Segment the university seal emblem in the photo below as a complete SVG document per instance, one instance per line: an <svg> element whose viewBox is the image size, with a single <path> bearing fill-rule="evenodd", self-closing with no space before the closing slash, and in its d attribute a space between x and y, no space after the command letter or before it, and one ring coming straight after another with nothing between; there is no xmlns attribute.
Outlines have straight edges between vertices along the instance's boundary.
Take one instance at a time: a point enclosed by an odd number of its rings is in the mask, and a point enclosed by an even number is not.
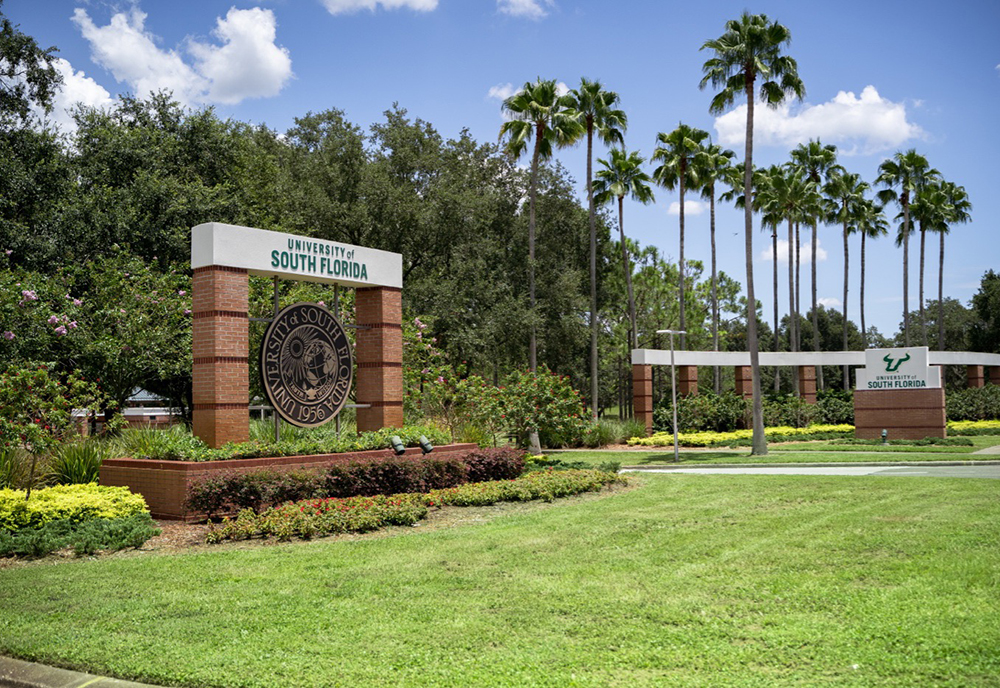
<svg viewBox="0 0 1000 688"><path fill-rule="evenodd" d="M315 427L330 421L339 413L347 399L351 387L353 372L351 347L344 327L325 307L311 303L297 303L283 309L277 314L265 333L260 354L262 384L267 397L281 418L294 425L302 427Z"/></svg>

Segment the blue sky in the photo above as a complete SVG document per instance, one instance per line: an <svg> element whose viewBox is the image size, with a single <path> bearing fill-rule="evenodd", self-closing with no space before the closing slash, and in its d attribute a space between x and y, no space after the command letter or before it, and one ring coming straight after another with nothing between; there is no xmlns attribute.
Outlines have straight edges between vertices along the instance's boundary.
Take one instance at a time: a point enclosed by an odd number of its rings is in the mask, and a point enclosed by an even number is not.
<svg viewBox="0 0 1000 688"><path fill-rule="evenodd" d="M879 163L896 151L916 148L948 179L966 187L974 207L972 223L954 227L946 243L945 293L968 303L986 269L1000 269L1000 197L996 157L1000 149L1000 42L996 36L1000 7L996 0L837 2L727 2L678 3L629 0L293 0L201 1L5 0L3 12L42 45L57 45L67 83L59 108L78 99L100 106L118 95L168 87L190 107L214 106L220 115L286 130L297 116L337 106L356 124L368 127L395 101L451 138L467 127L478 141L495 141L502 120L499 97L538 77L556 79L574 88L585 75L618 92L629 118L626 146L649 157L658 132L672 130L680 121L710 131L714 140L742 155L742 109L716 118L707 111L711 92L699 90L704 41L722 34L725 22L745 9L777 19L792 31L788 54L796 58L807 92L805 100L773 113L758 112L754 162L760 165L784 162L795 145L816 136L842 150L839 163L873 183ZM888 239L868 243L866 321L890 335L900 326L902 302L902 252ZM671 260L678 255L677 193L660 189L654 206L625 205L625 233L646 245L655 245ZM843 249L839 229L820 227L818 296L839 309L843 286ZM719 206L719 267L744 283L742 213ZM686 258L709 260L708 214L692 206L687 215ZM769 315L772 301L768 235L756 229L754 238L757 293ZM858 321L859 238L850 240L849 318ZM580 146L558 153L584 193L585 148ZM928 241L927 296L937 298L937 238ZM910 305L917 308L918 242L911 240ZM787 309L787 263L780 260L779 302ZM803 304L808 302L807 264L803 272Z"/></svg>

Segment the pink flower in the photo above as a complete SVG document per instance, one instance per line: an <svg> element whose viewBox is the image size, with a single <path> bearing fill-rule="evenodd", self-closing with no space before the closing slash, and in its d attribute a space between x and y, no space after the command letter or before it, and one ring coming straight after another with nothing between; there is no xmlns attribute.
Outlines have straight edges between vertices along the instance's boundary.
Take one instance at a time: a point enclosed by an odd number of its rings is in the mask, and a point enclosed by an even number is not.
<svg viewBox="0 0 1000 688"><path fill-rule="evenodd" d="M79 326L78 325L76 321L72 321L68 323L67 327L70 329L75 329Z"/></svg>
<svg viewBox="0 0 1000 688"><path fill-rule="evenodd" d="M5 331L3 335L4 338L8 340L13 340L15 337L14 333L9 331Z"/></svg>
<svg viewBox="0 0 1000 688"><path fill-rule="evenodd" d="M184 315L189 315L192 313L191 309L185 309L184 311Z"/></svg>
<svg viewBox="0 0 1000 688"><path fill-rule="evenodd" d="M61 325L58 327L54 329L56 330L54 330L56 334L61 336L66 334L67 332L66 327Z"/></svg>
<svg viewBox="0 0 1000 688"><path fill-rule="evenodd" d="M445 381L442 375L437 378L437 382L439 383L443 383Z"/></svg>
<svg viewBox="0 0 1000 688"><path fill-rule="evenodd" d="M184 290L179 290L178 293L179 296L184 296L186 295L186 291Z"/></svg>
<svg viewBox="0 0 1000 688"><path fill-rule="evenodd" d="M125 309L119 309L119 311L121 314L125 314L126 313Z"/></svg>
<svg viewBox="0 0 1000 688"><path fill-rule="evenodd" d="M55 315L51 315L47 322L51 325L55 325L59 322L59 318Z"/></svg>
<svg viewBox="0 0 1000 688"><path fill-rule="evenodd" d="M7 249L6 248L5 253L7 256L11 255L13 251L11 249Z"/></svg>
<svg viewBox="0 0 1000 688"><path fill-rule="evenodd" d="M73 304L74 306L78 306L82 305L82 301L79 299L73 299Z"/></svg>

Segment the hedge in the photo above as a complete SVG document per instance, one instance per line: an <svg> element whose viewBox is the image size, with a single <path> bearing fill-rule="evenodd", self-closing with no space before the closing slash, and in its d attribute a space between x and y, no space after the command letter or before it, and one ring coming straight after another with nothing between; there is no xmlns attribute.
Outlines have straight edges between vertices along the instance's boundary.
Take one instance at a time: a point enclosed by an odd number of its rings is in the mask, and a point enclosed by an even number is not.
<svg viewBox="0 0 1000 688"><path fill-rule="evenodd" d="M785 426L765 428L765 435L768 442L800 441L843 438L853 434L855 426L843 424L838 425L813 425L806 428L796 428ZM709 432L679 433L678 443L684 446L699 447L729 446L752 442L753 430L745 429L728 432ZM633 446L669 446L673 444L673 433L660 432L648 437L638 437L630 439L628 443Z"/></svg>
<svg viewBox="0 0 1000 688"><path fill-rule="evenodd" d="M25 500L25 490L0 489L0 530L13 531L41 526L49 522L61 520L74 524L96 519L120 519L148 512L147 506L141 495L134 494L125 487L104 487L92 484L62 485L32 491L30 500Z"/></svg>

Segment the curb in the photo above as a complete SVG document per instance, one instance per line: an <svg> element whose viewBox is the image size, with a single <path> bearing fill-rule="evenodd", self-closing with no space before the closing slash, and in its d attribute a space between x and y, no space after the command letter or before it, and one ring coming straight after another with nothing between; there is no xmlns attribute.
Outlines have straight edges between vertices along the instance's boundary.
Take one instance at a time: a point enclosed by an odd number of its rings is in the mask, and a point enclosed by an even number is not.
<svg viewBox="0 0 1000 688"><path fill-rule="evenodd" d="M974 466L985 466L1000 465L1000 460L981 461L887 462L840 462L778 463L694 463L622 466L620 470L639 471L674 469L709 468L772 468L815 467L919 467Z"/></svg>
<svg viewBox="0 0 1000 688"><path fill-rule="evenodd" d="M0 656L0 687L9 688L156 688L149 685L58 668L36 663Z"/></svg>

